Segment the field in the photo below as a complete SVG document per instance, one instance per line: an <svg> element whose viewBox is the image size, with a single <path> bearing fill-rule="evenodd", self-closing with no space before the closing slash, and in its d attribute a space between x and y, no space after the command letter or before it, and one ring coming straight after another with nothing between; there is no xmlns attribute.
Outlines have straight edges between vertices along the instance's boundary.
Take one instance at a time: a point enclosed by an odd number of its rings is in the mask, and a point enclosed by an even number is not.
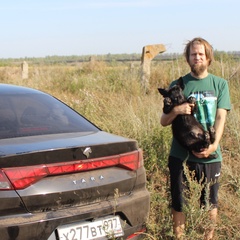
<svg viewBox="0 0 240 240"><path fill-rule="evenodd" d="M100 61L61 63L51 63L43 61L39 63L29 62L29 75L27 79L22 79L21 70L21 61L2 61L0 67L0 83L8 83L32 87L51 94L68 104L102 129L115 134L137 139L141 148L144 150L145 166L147 170L147 186L151 194L151 211L147 224L148 230L144 238L157 240L164 239L173 239L171 215L169 204L170 197L169 190L169 175L167 165L167 160L171 138L171 127L162 128L159 121L162 110L162 98L156 88L165 87L173 80L189 72L189 68L182 57L176 59L161 61L153 61L151 67L151 75L148 92L143 91L140 81L141 77L141 69L140 62ZM240 116L240 61L225 53L220 53L215 56L215 61L210 68L210 72L227 79L229 84L232 104L232 109L228 115L225 131L221 143L224 159L222 167L221 185L219 195L219 216L216 228L216 239L223 240L233 240L240 239ZM184 209L187 216L185 240L203 239L203 233L210 223L207 217L207 211L198 207L198 195L201 188L192 178L188 201L192 203Z"/></svg>

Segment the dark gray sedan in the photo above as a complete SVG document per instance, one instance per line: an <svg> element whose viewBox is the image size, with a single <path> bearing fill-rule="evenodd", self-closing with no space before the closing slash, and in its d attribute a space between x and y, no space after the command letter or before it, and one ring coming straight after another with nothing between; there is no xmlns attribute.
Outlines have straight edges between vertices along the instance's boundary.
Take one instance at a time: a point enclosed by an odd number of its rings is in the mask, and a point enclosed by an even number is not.
<svg viewBox="0 0 240 240"><path fill-rule="evenodd" d="M4 84L0 84L0 234L1 240L48 240L79 240L102 239L139 239L144 236L145 226L149 211L149 193L146 189L146 178L142 153L136 141L104 132L78 113L54 97L40 91L28 88Z"/></svg>

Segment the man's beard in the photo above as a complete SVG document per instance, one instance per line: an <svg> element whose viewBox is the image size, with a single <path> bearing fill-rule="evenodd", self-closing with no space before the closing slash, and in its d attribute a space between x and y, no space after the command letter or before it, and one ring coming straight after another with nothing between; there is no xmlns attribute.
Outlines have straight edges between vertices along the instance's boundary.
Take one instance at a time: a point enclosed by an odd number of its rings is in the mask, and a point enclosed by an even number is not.
<svg viewBox="0 0 240 240"><path fill-rule="evenodd" d="M203 73L205 73L203 72L207 69L207 65L201 64L192 64L191 66L191 70L194 74L195 76L199 76Z"/></svg>

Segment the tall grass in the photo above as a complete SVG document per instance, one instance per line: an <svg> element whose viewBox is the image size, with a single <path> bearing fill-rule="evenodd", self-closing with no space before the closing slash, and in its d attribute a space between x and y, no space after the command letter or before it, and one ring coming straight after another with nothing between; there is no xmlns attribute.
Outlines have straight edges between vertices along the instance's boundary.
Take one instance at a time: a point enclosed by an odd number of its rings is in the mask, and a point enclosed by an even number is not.
<svg viewBox="0 0 240 240"><path fill-rule="evenodd" d="M145 164L147 171L147 186L151 194L151 209L148 221L148 232L145 239L172 239L173 235L172 230L171 210L169 204L170 200L169 187L169 174L167 166L167 160L171 138L171 127L164 128L160 126L159 121L162 110L162 99L157 90L158 87L166 87L171 81L188 72L188 67L183 59L174 60L152 63L150 85L148 94L143 93L140 83L140 63L130 63L114 63L108 64L104 62L87 63L67 65L29 65L29 79L22 80L20 64L9 67L4 65L0 67L0 78L1 82L33 87L49 93L62 100L102 129L112 133L121 135L138 140L140 146L144 151ZM240 78L239 62L226 55L218 57L211 67L211 72L227 79L229 83L233 108L229 114L222 142L224 160L222 170L221 185L219 195L219 218L216 228L216 239L240 239L240 179L239 175L240 169L240 115L239 111L240 105L239 100ZM191 179L192 184L188 195L191 207L185 210L188 217L185 239L203 239L203 230L209 226L207 210L199 209L198 198L200 186Z"/></svg>

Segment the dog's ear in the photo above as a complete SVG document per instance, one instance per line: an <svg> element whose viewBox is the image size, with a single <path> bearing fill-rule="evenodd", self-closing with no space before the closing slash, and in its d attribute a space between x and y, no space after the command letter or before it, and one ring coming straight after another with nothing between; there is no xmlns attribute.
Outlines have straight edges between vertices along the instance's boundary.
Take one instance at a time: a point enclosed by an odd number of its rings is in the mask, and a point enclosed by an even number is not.
<svg viewBox="0 0 240 240"><path fill-rule="evenodd" d="M183 79L181 76L177 81L177 83L183 91L184 88L184 84Z"/></svg>
<svg viewBox="0 0 240 240"><path fill-rule="evenodd" d="M168 96L168 91L167 90L162 88L158 88L159 93L160 93L164 98Z"/></svg>

